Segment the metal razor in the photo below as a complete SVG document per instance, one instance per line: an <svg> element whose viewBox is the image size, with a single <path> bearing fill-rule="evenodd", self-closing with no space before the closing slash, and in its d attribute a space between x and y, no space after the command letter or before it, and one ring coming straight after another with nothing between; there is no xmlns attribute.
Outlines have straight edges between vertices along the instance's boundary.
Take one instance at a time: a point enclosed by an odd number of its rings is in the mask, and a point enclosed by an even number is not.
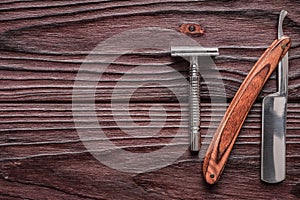
<svg viewBox="0 0 300 200"><path fill-rule="evenodd" d="M190 151L199 151L200 147L200 75L199 68L200 64L199 61L199 57L206 56L214 56L219 55L218 48L206 48L195 46L197 47L191 46L171 46L171 55L176 56L187 57L190 63L189 77L190 81L189 90L189 102L190 112L189 110L190 120L189 128L190 134Z"/></svg>
<svg viewBox="0 0 300 200"><path fill-rule="evenodd" d="M262 110L262 139L261 162L261 180L268 183L277 183L283 181L285 178L285 163L286 145L285 141L286 135L286 120L287 110L288 88L288 52L286 54L278 65L278 92L271 94L267 96L263 99ZM284 19L288 11L282 10L280 14L278 26L278 37L279 39L283 37L283 32L282 27Z"/></svg>

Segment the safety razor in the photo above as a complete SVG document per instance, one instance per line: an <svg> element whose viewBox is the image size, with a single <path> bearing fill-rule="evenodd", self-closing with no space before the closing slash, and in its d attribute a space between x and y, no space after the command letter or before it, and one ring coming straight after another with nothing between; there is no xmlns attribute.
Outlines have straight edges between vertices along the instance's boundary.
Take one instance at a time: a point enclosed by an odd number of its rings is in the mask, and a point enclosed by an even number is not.
<svg viewBox="0 0 300 200"><path fill-rule="evenodd" d="M201 66L200 61L201 63L201 57L206 56L214 56L219 55L218 48L206 48L198 46L171 46L171 56L178 56L186 58L190 62L189 77L190 81L189 88L189 106L190 110L189 111L190 119L189 123L190 141L190 151L199 151L200 147L200 76L199 67Z"/></svg>

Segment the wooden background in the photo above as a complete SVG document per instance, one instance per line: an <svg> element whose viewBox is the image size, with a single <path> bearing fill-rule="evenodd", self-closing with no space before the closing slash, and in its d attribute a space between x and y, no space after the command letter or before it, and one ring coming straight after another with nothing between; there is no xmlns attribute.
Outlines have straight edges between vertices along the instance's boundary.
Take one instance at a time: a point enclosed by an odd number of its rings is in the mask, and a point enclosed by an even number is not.
<svg viewBox="0 0 300 200"><path fill-rule="evenodd" d="M236 1L216 1L172 0L163 2L156 0L113 1L103 0L59 0L55 1L43 0L1 0L0 5L0 179L0 199L212 199L295 199L300 198L300 102L300 2L291 0L250 2L242 0ZM158 27L175 30L184 22L193 22L201 24L205 31L204 35L191 37L203 46L222 47L220 54L214 60L221 73L225 85L227 102L231 100L246 75L265 48L276 38L278 16L281 8L290 12L284 22L284 33L292 38L293 44L289 54L290 62L289 81L289 96L287 126L287 176L285 181L271 186L260 181L261 104L262 97L276 91L276 73L270 78L252 109L242 129L220 182L212 187L205 184L201 173L202 159L187 152L172 165L150 172L139 174L130 174L111 169L97 160L86 150L76 131L72 114L72 89L77 72L82 62L91 50L100 42L118 33L136 28L149 27ZM187 99L186 88L176 84L170 71L153 67L159 64L171 66L187 77L188 63L180 58L171 58L169 54L153 51L140 54L123 56L111 66L99 84L96 92L97 104L97 116L112 141L119 146L126 146L128 151L139 153L154 151L168 142L173 133L178 129L178 120L180 116L187 116L187 104L185 104L185 113L180 113L176 99L169 89L155 85L149 85L136 91L131 101L131 114L136 123L142 126L149 122L148 108L153 105L164 106L168 114L166 126L158 136L138 139L122 134L121 127L117 127L112 115L110 105L110 97L117 80L127 71L142 63L146 66L153 66L138 74L133 74L136 81L142 82L147 75L170 77L167 81L170 87L179 88L182 99ZM217 84L209 95L206 85L213 80L201 81L201 137L211 137L208 132L210 121L219 122L228 103L218 103L211 105L210 98L222 95L220 88ZM131 126L125 128L138 132L148 132L151 128L139 128ZM134 86L124 84L124 92ZM83 99L91 93L88 89L81 97ZM91 111L86 109L84 114L90 115ZM202 148L207 148L207 143L203 142ZM187 121L185 123L185 133L187 133ZM130 118L123 118L124 123ZM122 101L122 93L118 95Z"/></svg>

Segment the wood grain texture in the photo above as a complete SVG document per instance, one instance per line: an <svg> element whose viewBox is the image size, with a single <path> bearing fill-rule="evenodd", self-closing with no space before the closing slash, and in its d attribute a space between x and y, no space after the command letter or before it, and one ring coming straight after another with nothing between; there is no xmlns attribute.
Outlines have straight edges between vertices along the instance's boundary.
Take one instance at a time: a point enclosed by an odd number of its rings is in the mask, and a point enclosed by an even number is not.
<svg viewBox="0 0 300 200"><path fill-rule="evenodd" d="M299 155L300 143L300 101L300 23L299 2L290 0L278 1L216 1L173 0L168 1L150 0L117 1L99 0L62 0L58 1L2 0L0 4L0 199L7 199L214 199L300 199L300 159ZM214 58L224 85L215 84L216 78L212 76L201 80L201 119L202 149L199 158L187 152L173 164L153 172L138 174L130 174L111 169L94 158L85 148L76 131L72 111L72 91L77 72L85 58L96 45L116 34L137 28L154 27L176 30L183 23L191 23L200 24L206 32L202 35L190 36L202 46L213 47L220 47L220 55ZM153 50L145 49L125 55L114 61L104 73L96 88L96 114L109 139L117 146L131 152L141 153L152 152L168 144L173 137L186 138L188 121L187 87L177 84L182 80L174 79L174 71L160 66L165 65L171 67L183 75L183 79L188 76L188 63L180 58L171 58L169 50ZM284 23L284 32L293 39L293 45L289 53L290 64L289 79L289 96L287 130L287 177L285 182L275 185L267 185L260 181L261 100L265 95L276 92L276 72L272 75L254 104L238 138L219 184L213 187L206 186L201 171L203 157L214 132L222 118L228 104L220 102L211 103L212 98L225 97L229 103L250 69L270 43L276 38L278 16L281 9L286 9L289 13ZM122 104L123 96L145 80L158 81L160 76L164 78L164 85L147 84L135 91L131 99L130 110L131 116L126 115L126 106ZM110 102L115 86L121 77L127 73L134 79L122 82L122 92L116 93L114 97L121 102L119 110L112 110ZM148 133L160 127L165 118L161 116L161 105L165 108L167 115L165 126L157 135L135 137L124 134L123 130L130 130L133 134ZM81 121L88 123L93 113L88 106L83 104ZM82 87L82 93L76 98L84 100L94 92L88 87ZM181 113L177 101L170 89L176 89L178 98L182 99L185 104ZM106 64L105 54L100 56L95 64ZM153 115L151 127L146 126L150 123L149 109ZM181 122L184 131L176 134ZM112 115L112 111L120 113L116 120ZM137 72L131 72L137 66L141 66ZM133 120L137 126L127 125ZM98 143L106 138L96 138ZM221 92L225 88L226 96ZM83 86L87 80L82 80Z"/></svg>
<svg viewBox="0 0 300 200"><path fill-rule="evenodd" d="M222 178L219 184L212 188L208 187L201 175L202 155L200 158L191 155L187 152L177 161L172 165L154 172L137 175L128 174L111 169L97 161L84 147L76 131L73 121L71 105L61 104L4 104L0 105L1 115L1 186L1 194L13 196L17 194L23 198L38 199L51 195L57 199L71 198L76 199L85 198L89 199L114 198L153 198L157 199L170 198L229 198L236 197L237 186L231 182L239 183L239 188L249 188L238 195L242 198L267 197L276 197L281 198L285 197L296 198L300 172L299 157L299 131L300 126L299 117L299 104L289 104L288 109L289 115L287 125L287 180L280 185L271 186L261 183L259 179L260 161L261 104L257 103L253 106L237 140ZM188 104L184 105L185 113L180 113L178 106L170 103L160 104L169 112L167 122L169 129L162 131L163 135L137 138L119 135L121 131L115 130L115 124L111 110L110 104L98 104L97 109L97 115L103 124L103 128L108 130L110 140L115 141L123 148L131 147L136 152L145 151L145 147L149 148L168 143L168 135L174 135L178 126L178 119L182 116L188 116ZM202 121L201 126L203 155L226 109L229 104L221 104L201 103L201 110ZM132 118L138 123L147 122L149 118L148 109L152 104L145 104L132 104ZM91 115L92 110L87 110L83 104L82 121ZM120 115L124 114L123 122L131 122L130 117L126 117L124 110L120 110ZM188 134L188 120L184 124L184 130ZM162 116L157 116L153 120L160 121ZM186 137L185 133L181 133L176 137ZM213 122L211 122L212 113L214 113ZM127 127L136 131L136 127ZM38 194L32 191L38 189ZM144 130L149 131L150 127Z"/></svg>
<svg viewBox="0 0 300 200"><path fill-rule="evenodd" d="M3 5L2 20L0 24L2 30L0 35L1 57L1 88L14 88L3 91L0 100L5 101L58 101L71 102L71 91L76 73L85 57L97 44L115 34L131 29L149 26L168 28L175 31L181 23L187 21L199 22L205 28L206 32L203 36L192 38L204 46L226 47L220 51L220 56L216 58L217 65L221 72L228 98L232 98L247 73L267 46L271 43L276 36L276 26L278 16L277 5L272 5L270 10L261 10L251 9L252 4L247 4L247 9L242 7L235 9L240 5L230 2L227 6L231 8L225 12L221 3L216 2L212 3L206 2L202 3L182 1L165 3L153 2L131 2L121 1L118 6L111 2L89 2L90 4L81 2L41 3L37 5L31 2L23 3L14 8L10 5ZM109 101L111 92L118 78L127 71L138 65L147 65L143 71L147 73L149 79L156 81L155 77L165 75L171 82L173 75L170 71L159 69L161 70L146 69L150 66L167 65L181 71L186 75L187 63L183 63L182 59L171 59L168 52L143 52L147 55L124 56L114 63L106 72L99 86L107 86L96 95L98 100ZM290 53L290 89L289 98L295 101L299 96L299 61L300 57L299 48L300 40L298 18L293 10L289 11L289 15L284 24L285 33L291 37L294 45ZM147 95L140 95L134 98L138 101L148 101L148 95L153 97L152 101L162 96L169 101L173 99L171 95L166 90L152 86L147 90L143 90ZM217 84L209 96L205 86L200 95L208 100L210 96L222 96L219 86ZM265 87L262 94L269 94L276 90L274 76L271 82ZM180 88L174 79L169 85L185 92L185 87ZM140 73L137 81L144 78L145 74ZM104 59L98 59L98 64L105 63ZM205 81L212 85L214 80ZM85 88L86 92L89 96L89 88ZM186 97L186 92L181 95ZM284 5L290 5L286 1ZM239 39L232 37L237 35ZM12 19L16 23L11 23ZM150 71L153 76L149 76Z"/></svg>
<svg viewBox="0 0 300 200"><path fill-rule="evenodd" d="M70 151L76 153L77 150L84 151L85 149L81 142L76 130L72 114L72 106L64 104L2 104L0 108L1 110L1 143L0 147L7 150L1 151L2 159L7 160L18 160L19 158L37 155L41 153L62 153ZM137 103L132 105L130 112L132 116L127 116L125 110L113 110L120 116L117 120L111 111L111 104L99 104L97 107L97 116L101 122L101 128L107 130L109 139L114 140L120 145L126 146L131 145L142 149L144 145L156 145L160 143L164 145L170 137L187 137L188 127L188 104L183 105L184 112L181 113L178 105L170 103L163 103L159 105L166 109L167 117L166 119L162 116L159 109L153 111L153 125L147 128L144 124L150 121L149 114L149 108L151 108L152 104ZM261 103L256 103L251 110L249 116L246 120L236 144L243 152L236 151L236 156L242 157L247 155L259 158L259 148L255 148L243 149L243 145L259 146L260 142L261 116ZM219 104L201 103L201 120L202 144L208 145L223 116L228 104ZM287 123L287 143L290 145L298 145L300 124L299 120L299 104L293 104L288 107L289 116ZM157 128L156 125L165 120L166 122L165 129L157 136L147 136L136 137L124 134L121 129L131 129L139 132L141 129L147 131ZM89 110L87 106L82 105L82 115L80 118L83 122L88 121L92 115L93 110ZM182 117L184 131L176 135L176 131L180 124L180 117ZM289 148L289 155L297 157L297 148ZM128 123L132 120L136 122L138 126L128 126ZM103 140L106 138L93 138L96 140ZM115 123L121 123L118 127ZM24 149L31 149L30 152Z"/></svg>

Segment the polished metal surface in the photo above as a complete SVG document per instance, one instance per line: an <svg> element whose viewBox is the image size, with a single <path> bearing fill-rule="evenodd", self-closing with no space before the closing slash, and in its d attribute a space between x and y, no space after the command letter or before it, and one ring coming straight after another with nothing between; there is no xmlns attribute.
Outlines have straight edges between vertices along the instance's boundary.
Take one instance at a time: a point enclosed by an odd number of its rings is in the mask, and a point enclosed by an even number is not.
<svg viewBox="0 0 300 200"><path fill-rule="evenodd" d="M278 67L278 76L279 78L278 83L278 87L280 95L288 96L288 53L286 53L286 54L279 64ZM287 14L287 11L283 10L282 10L280 14L278 29L278 38L280 38L284 35L282 30L283 22L284 19Z"/></svg>
<svg viewBox="0 0 300 200"><path fill-rule="evenodd" d="M200 76L198 64L198 57L191 57L190 66L190 83L189 87L190 93L189 99L190 111L190 127L191 138L190 142L191 146L191 151L199 151L200 147L199 143L200 117Z"/></svg>
<svg viewBox="0 0 300 200"><path fill-rule="evenodd" d="M188 46L171 46L171 55L173 56L190 57L190 74L189 79L190 77L189 96L189 107L190 123L189 127L190 131L190 151L200 151L200 136L199 138L200 132L200 82L199 63L198 56L214 56L219 54L218 48L208 48Z"/></svg>
<svg viewBox="0 0 300 200"><path fill-rule="evenodd" d="M185 57L192 56L215 56L219 55L219 53L218 48L210 47L192 46L172 46L171 49L171 55L174 56L187 56Z"/></svg>
<svg viewBox="0 0 300 200"><path fill-rule="evenodd" d="M285 168L286 146L285 142L286 134L286 122L287 106L288 84L288 57L287 53L278 66L278 92L267 96L264 98L262 106L262 140L261 163L261 180L268 183L277 183L283 181L285 178L286 171ZM287 14L287 11L282 10L280 14L278 28L278 38L281 38L283 35L282 25L284 19Z"/></svg>

